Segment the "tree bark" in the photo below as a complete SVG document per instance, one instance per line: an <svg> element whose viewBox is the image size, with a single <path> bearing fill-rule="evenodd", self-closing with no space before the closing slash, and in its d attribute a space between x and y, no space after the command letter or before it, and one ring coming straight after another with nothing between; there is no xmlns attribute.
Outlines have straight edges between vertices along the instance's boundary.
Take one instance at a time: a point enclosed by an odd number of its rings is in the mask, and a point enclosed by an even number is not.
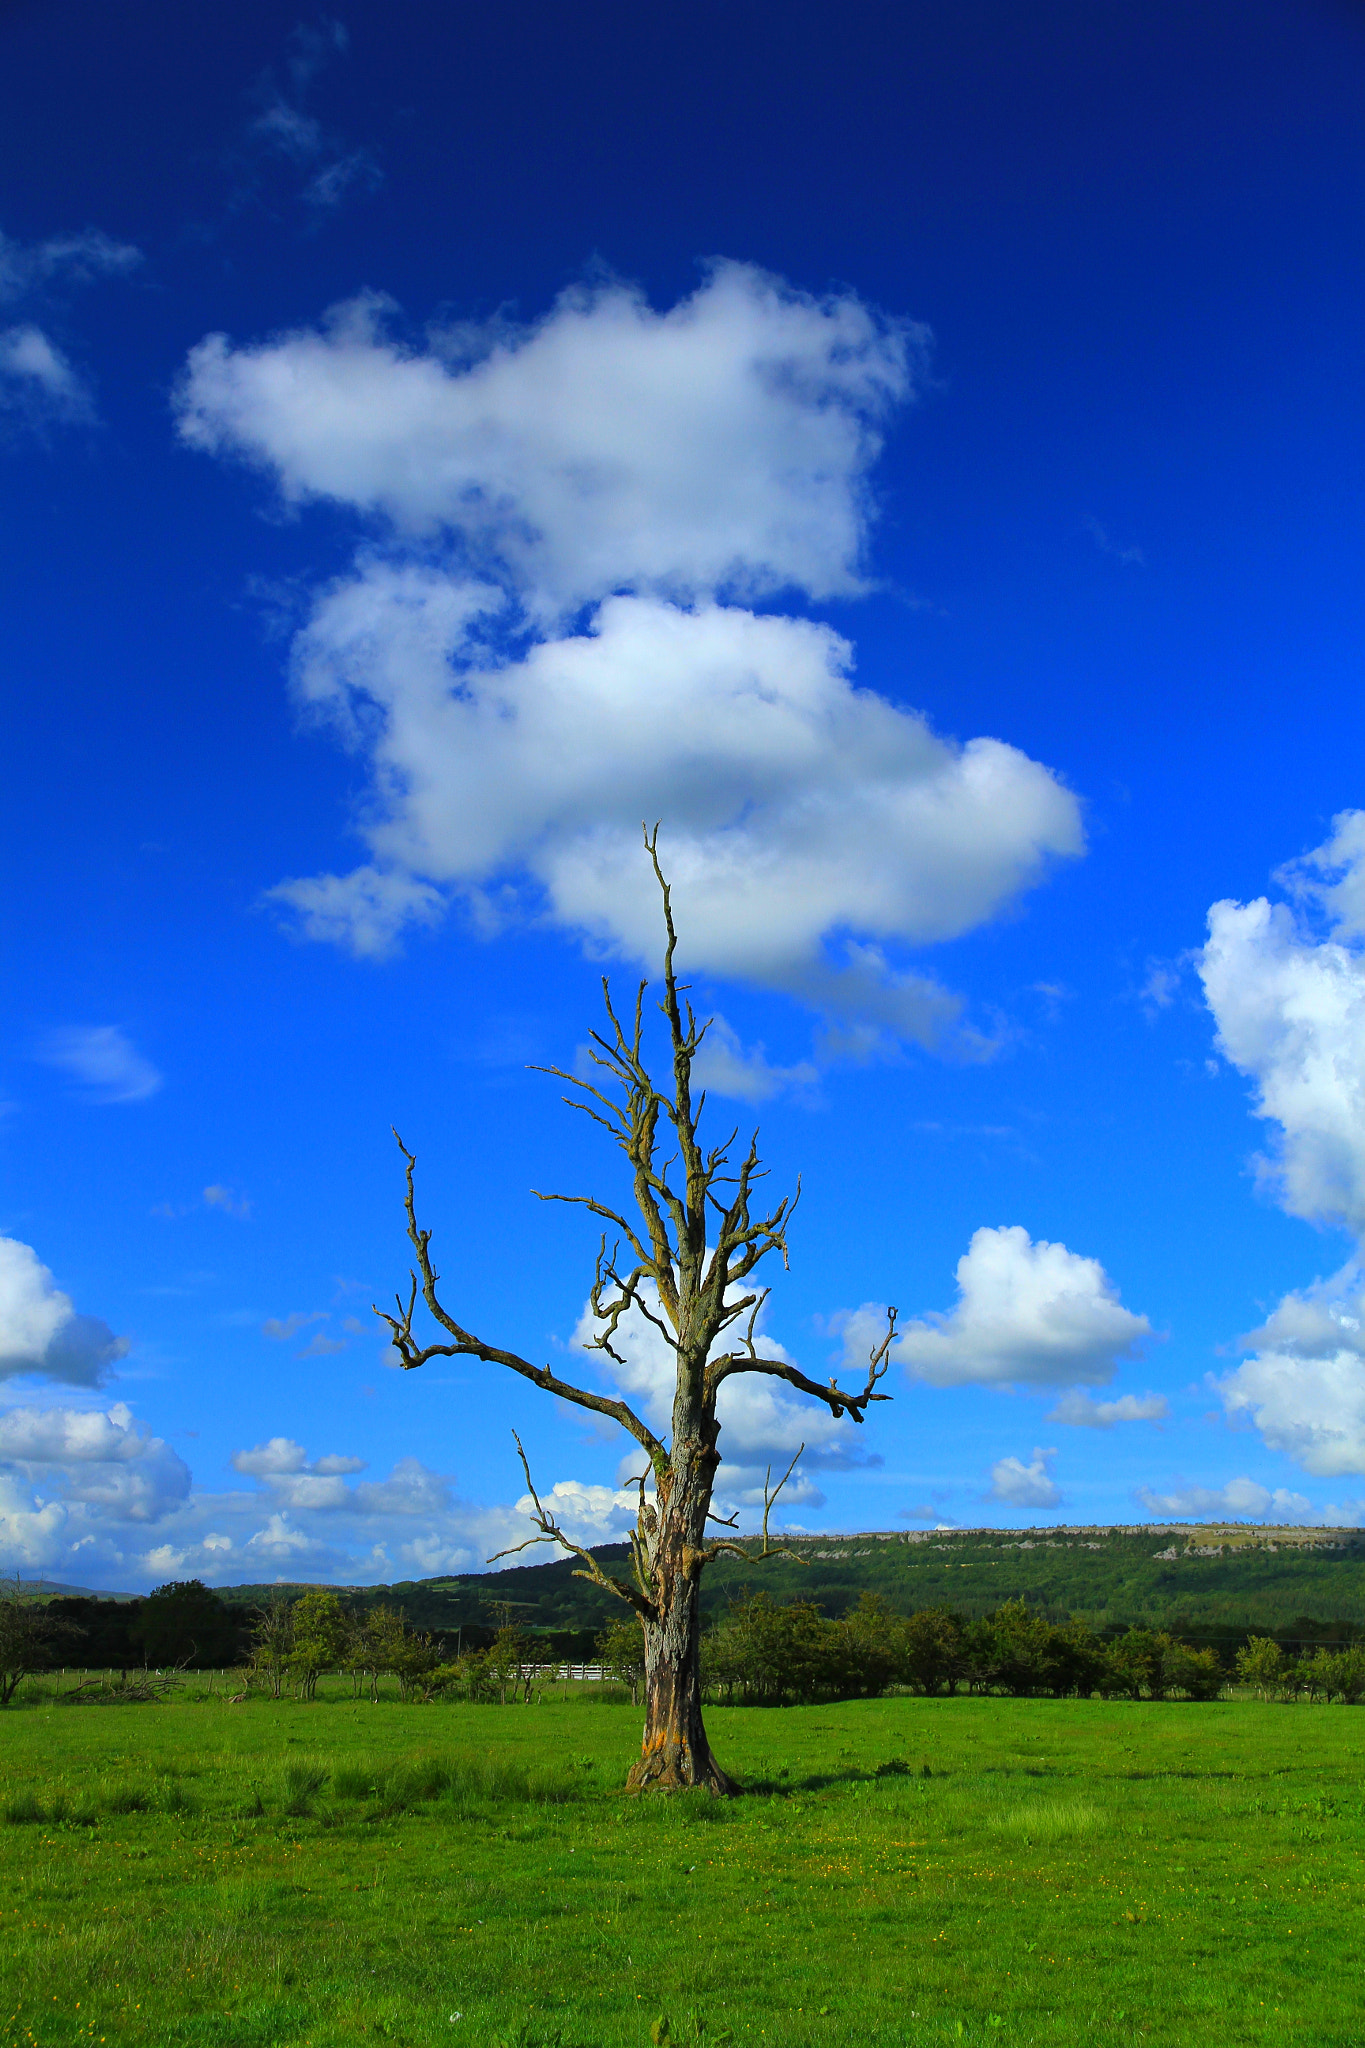
<svg viewBox="0 0 1365 2048"><path fill-rule="evenodd" d="M715 1761L705 1729L702 1711L699 1602L701 1563L700 1557L661 1561L656 1567L658 1620L645 1623L645 1719L640 1760L630 1770L627 1783L631 1791L704 1787L717 1796L737 1794L741 1789Z"/></svg>
<svg viewBox="0 0 1365 2048"><path fill-rule="evenodd" d="M645 1721L640 1759L626 1780L630 1790L706 1787L716 1796L735 1795L741 1789L715 1761L703 1724L700 1660L700 1582L705 1563L705 1529L716 1467L718 1427L707 1403L696 1398L702 1375L699 1367L690 1374L685 1367L680 1372L675 1412L674 1452L669 1473L661 1481L647 1542L654 1613L643 1618L645 1646ZM688 1414L695 1401L703 1412Z"/></svg>

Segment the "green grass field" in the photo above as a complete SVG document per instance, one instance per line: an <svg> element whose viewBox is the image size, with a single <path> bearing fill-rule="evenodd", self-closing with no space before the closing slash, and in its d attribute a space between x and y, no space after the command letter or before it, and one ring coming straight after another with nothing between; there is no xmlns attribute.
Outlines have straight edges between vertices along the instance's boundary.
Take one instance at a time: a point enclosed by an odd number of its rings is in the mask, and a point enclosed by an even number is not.
<svg viewBox="0 0 1365 2048"><path fill-rule="evenodd" d="M663 2013L675 2039L779 2044L886 2043L1365 2043L1360 1944L1365 1894L1364 1714L1338 1707L895 1699L802 1709L713 1711L707 1719L721 1760L753 1789L743 1801L625 1797L618 1789L639 1737L631 1708L559 1698L528 1707L370 1705L337 1699L79 1709L38 1703L0 1715L0 2043L177 2044L517 2043L642 2048Z"/></svg>

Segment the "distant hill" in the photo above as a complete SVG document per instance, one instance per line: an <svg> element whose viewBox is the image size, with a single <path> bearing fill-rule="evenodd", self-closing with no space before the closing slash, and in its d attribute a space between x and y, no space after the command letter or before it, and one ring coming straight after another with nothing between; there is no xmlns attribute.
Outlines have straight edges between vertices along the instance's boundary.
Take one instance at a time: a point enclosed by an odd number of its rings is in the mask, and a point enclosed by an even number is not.
<svg viewBox="0 0 1365 2048"><path fill-rule="evenodd" d="M717 1560L703 1580L703 1608L714 1612L746 1590L765 1590L775 1599L811 1598L830 1614L842 1613L866 1591L879 1593L899 1612L943 1604L971 1616L1018 1597L1052 1617L1080 1616L1096 1626L1142 1624L1179 1627L1184 1634L1220 1636L1258 1629L1315 1636L1332 1623L1365 1630L1365 1531L1245 1525L1143 1525L1113 1527L869 1532L855 1535L783 1537L782 1547L795 1556ZM358 1606L391 1601L422 1629L483 1631L506 1610L523 1626L538 1631L595 1630L621 1610L613 1597L575 1575L576 1560L566 1558L499 1571L343 1589ZM219 1589L227 1601L247 1604L305 1588L257 1585ZM593 1552L608 1572L622 1575L630 1569L627 1545L600 1546Z"/></svg>
<svg viewBox="0 0 1365 2048"><path fill-rule="evenodd" d="M28 1579L20 1577L20 1590L25 1596L52 1597L74 1597L112 1602L129 1602L143 1597L135 1593L99 1590L57 1582L46 1579Z"/></svg>

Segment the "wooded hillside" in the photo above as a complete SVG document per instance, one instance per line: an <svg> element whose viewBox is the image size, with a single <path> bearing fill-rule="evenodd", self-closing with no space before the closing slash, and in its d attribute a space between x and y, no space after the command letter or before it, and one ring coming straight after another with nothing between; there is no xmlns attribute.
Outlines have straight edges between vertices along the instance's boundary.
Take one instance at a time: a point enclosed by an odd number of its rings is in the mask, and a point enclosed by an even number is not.
<svg viewBox="0 0 1365 2048"><path fill-rule="evenodd" d="M902 1614L942 1603L968 1616L990 1612L1006 1599L1022 1597L1050 1617L1081 1616L1096 1627L1119 1624L1178 1625L1184 1633L1294 1630L1302 1622L1301 1634L1332 1633L1329 1623L1365 1627L1365 1532L1335 1529L1142 1525L1126 1527L884 1532L847 1536L796 1536L782 1539L803 1561L722 1559L707 1573L702 1602L709 1612L726 1605L744 1588L763 1589L775 1600L810 1599L834 1616L846 1611L864 1591L877 1591ZM619 1614L619 1603L574 1575L572 1559L496 1571L351 1590L353 1605L390 1600L419 1628L447 1631L489 1628L502 1606L524 1627L537 1631L596 1630ZM270 1588L246 1586L220 1589L226 1601L255 1604ZM595 1554L618 1572L629 1562L625 1545L608 1545Z"/></svg>

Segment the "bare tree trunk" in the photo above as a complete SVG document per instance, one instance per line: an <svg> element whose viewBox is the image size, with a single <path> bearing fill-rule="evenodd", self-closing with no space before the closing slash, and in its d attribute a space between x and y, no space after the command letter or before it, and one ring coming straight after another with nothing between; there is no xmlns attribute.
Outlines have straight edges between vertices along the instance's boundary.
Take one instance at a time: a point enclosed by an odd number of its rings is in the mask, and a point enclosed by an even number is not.
<svg viewBox="0 0 1365 2048"><path fill-rule="evenodd" d="M645 1719L640 1760L631 1768L627 1783L631 1790L704 1786L716 1795L732 1795L741 1789L715 1761L703 1723L699 1649L700 1631L699 1601L701 1562L699 1557L689 1570L681 1565L674 1571L662 1559L656 1573L658 1620L645 1623Z"/></svg>
<svg viewBox="0 0 1365 2048"><path fill-rule="evenodd" d="M700 1661L700 1581L707 1559L706 1528L718 1459L718 1426L703 1393L704 1352L696 1359L681 1354L674 1408L674 1449L667 1475L660 1478L656 1507L645 1507L645 1542L653 1613L642 1616L645 1645L645 1722L640 1759L628 1776L632 1790L704 1786L716 1795L737 1793L740 1788L713 1759L703 1721Z"/></svg>
<svg viewBox="0 0 1365 2048"><path fill-rule="evenodd" d="M406 1166L406 1217L415 1259L407 1299L397 1295L394 1314L377 1308L405 1370L438 1358L473 1357L508 1368L546 1392L619 1423L640 1449L639 1502L630 1581L607 1574L590 1550L567 1535L539 1498L519 1435L513 1430L538 1533L498 1557L550 1541L580 1559L579 1573L627 1602L642 1624L645 1648L645 1725L641 1757L628 1776L631 1789L702 1786L727 1795L739 1789L711 1756L702 1717L699 1592L703 1568L722 1554L771 1557L768 1513L796 1465L799 1449L775 1490L766 1481L760 1546L710 1536L708 1521L735 1530L738 1516L712 1514L712 1492L719 1463L717 1397L725 1380L750 1373L779 1379L841 1417L862 1424L868 1404L890 1398L878 1389L896 1333L894 1307L861 1387L817 1382L786 1358L761 1355L754 1339L768 1289L747 1284L761 1262L775 1252L787 1263L787 1232L797 1196L787 1196L760 1214L751 1206L763 1174L755 1134L742 1154L735 1151L737 1131L705 1151L697 1135L705 1095L692 1102L692 1067L709 1026L698 1022L674 971L676 943L669 886L659 863L657 825L644 841L659 886L666 938L662 1011L667 1028L673 1094L653 1079L644 1051L644 981L637 986L633 1017L617 1013L604 979L607 1030L593 1033L589 1054L598 1079L547 1068L575 1093L568 1099L611 1137L631 1168L636 1221L594 1196L543 1194L540 1199L579 1204L620 1235L611 1249L601 1236L590 1300L598 1332L587 1344L623 1369L628 1361L619 1348L633 1324L651 1325L677 1357L670 1445L618 1395L577 1386L464 1328L440 1302L428 1231L416 1220L413 1153L397 1138ZM412 1331L418 1292L449 1341L421 1344ZM504 1704L509 1678L505 1667L487 1673ZM671 1156L659 1159L661 1125Z"/></svg>

